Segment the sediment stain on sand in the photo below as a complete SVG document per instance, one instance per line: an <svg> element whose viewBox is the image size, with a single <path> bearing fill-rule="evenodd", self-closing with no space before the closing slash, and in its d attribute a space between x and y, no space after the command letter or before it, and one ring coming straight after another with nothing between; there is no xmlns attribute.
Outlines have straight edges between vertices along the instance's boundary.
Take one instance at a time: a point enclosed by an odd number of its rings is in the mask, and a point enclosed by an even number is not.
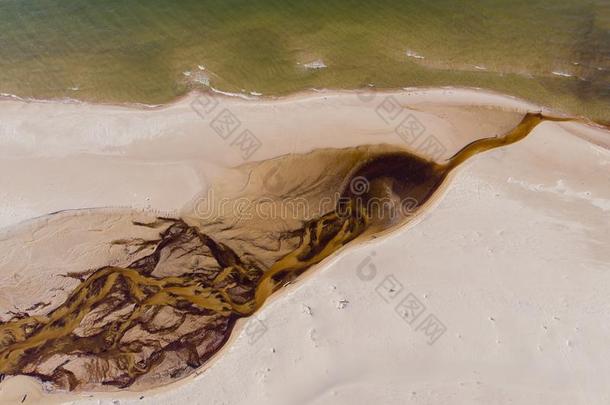
<svg viewBox="0 0 610 405"><path fill-rule="evenodd" d="M114 244L126 250L128 259L125 265L111 265L64 275L79 282L64 302L44 314L16 313L0 325L0 373L8 375L22 374L38 377L56 389L95 390L107 386L148 388L185 376L203 364L226 343L237 319L252 315L275 292L347 244L401 226L432 197L452 170L477 153L516 142L527 136L535 126L546 120L557 120L537 114L527 114L515 128L503 136L478 140L466 146L446 163L432 162L394 147L383 145L334 150L320 150L304 155L294 155L261 162L250 168L252 177L273 188L249 187L240 196L252 202L270 201L277 206L292 198L303 198L305 210L295 204L283 215L269 218L228 210L202 219L202 213L209 213L213 198L194 202L192 210L179 218L152 217L145 221L132 221L132 227L157 232L158 238L128 238L115 240ZM268 174L282 173L282 182L268 183ZM34 302L31 308L41 312L47 304ZM77 216L69 226L80 226ZM216 202L227 198L217 194ZM321 199L329 201L330 205L320 204Z"/></svg>

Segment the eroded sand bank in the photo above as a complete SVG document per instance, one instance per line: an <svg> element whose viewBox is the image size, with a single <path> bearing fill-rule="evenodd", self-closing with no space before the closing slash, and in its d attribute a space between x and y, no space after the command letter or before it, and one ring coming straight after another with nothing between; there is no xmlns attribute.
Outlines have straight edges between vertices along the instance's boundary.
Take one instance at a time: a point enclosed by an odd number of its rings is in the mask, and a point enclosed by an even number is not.
<svg viewBox="0 0 610 405"><path fill-rule="evenodd" d="M9 124L3 134L7 148L2 150L16 158L11 162L3 157L3 164L20 162L27 167L20 171L25 177L39 186L52 187L51 198L42 201L33 193L31 198L20 193L18 188L7 189L8 198L21 198L21 205L13 201L6 204L22 210L5 210L8 224L24 219L18 216L29 210L39 215L61 209L91 207L123 206L140 207L176 212L215 181L222 172L227 179L227 168L242 163L246 153L237 140L241 129L249 129L260 145L247 159L253 161L265 159L288 153L306 152L321 147L343 147L364 144L388 143L401 146L440 161L450 156L462 146L480 137L501 134L518 122L524 111L537 108L501 96L475 93L470 91L437 90L416 94L405 92L391 94L325 94L257 103L228 99L188 98L175 105L155 111L136 111L115 107L99 107L83 105L19 104L7 102ZM600 155L599 164L604 164L608 151L571 135L566 131L579 132L581 136L601 144L606 133L577 124L556 124L546 123L534 131L532 138L546 137L558 152L551 155L538 146L531 146L525 150L536 157L523 160L521 169L531 175L553 176L557 174L553 159L577 145L584 151L574 158L587 162L581 170L592 170L591 154ZM597 209L607 210L607 198L599 188L607 181L602 170L589 190L572 190L566 178L553 185L533 185L526 179L512 177L503 180L508 186L537 191L532 196L520 196L529 208L542 190L550 195L559 193L564 198L574 198L589 202ZM238 397L219 396L219 401L238 402L241 395L273 395L272 400L289 400L281 387L273 391L272 384L263 383L269 371L258 376L248 389L233 392ZM520 144L475 158L475 162L497 154L485 175L491 176L490 187L502 186L502 170L514 166L508 158L510 151ZM499 214L499 224L479 221L471 217L472 224L459 223L462 219L457 217L445 222L445 232L471 232L472 227L480 226L501 227L505 219ZM218 133L211 124L226 108L241 124L234 134ZM25 290L36 283L14 277L19 271L15 270L11 277L7 277L5 300L7 307L17 302L16 295L9 292L16 287ZM462 173L448 187L448 195L463 186L462 204L477 204L480 192L468 191L468 182L460 181ZM225 182L224 186L239 191L248 185L248 177L240 170L231 172L231 182ZM86 166L73 166L75 162L86 162L104 172L115 170L109 174L107 186L91 183L100 173L86 170ZM23 260L24 255L17 252L3 262L12 269L28 267L31 272L33 260ZM355 322L364 319L352 310L352 299L337 298L336 307L339 316L352 312ZM361 375L360 379L370 384L381 384L377 393L390 402L395 388L390 389L377 380L379 376L368 378ZM207 385L204 381L217 367L231 367L221 355L217 364L198 378L197 387L207 393ZM154 171L165 172L167 167L179 167L192 175L188 176L167 176L167 181L159 180ZM316 328L305 326L302 330L292 332L303 337L303 345L315 341ZM324 304L323 294L312 302L304 312L313 321L320 316L313 307ZM170 394L187 395L193 384L186 383L168 387ZM319 387L302 393L304 403L314 397L322 398L327 394ZM51 272L65 271L65 261L58 260L54 267L45 263L37 263L39 267ZM386 255L386 259L394 262L390 267L401 264L404 247ZM393 306L382 301L375 303L373 295L367 302L381 311L393 312ZM72 257L91 253L85 241L79 242L72 252ZM401 235L409 235L404 229L377 246L376 250L383 249ZM239 335L227 354L246 349ZM319 350L316 359L323 363L334 354ZM95 128L95 123L102 125L93 131L85 130L86 136L77 138L83 127ZM597 226L601 234L601 241L608 228L602 220ZM339 259L332 259L331 267L351 256L344 252ZM298 289L292 294L277 298L276 302L289 300L302 289ZM515 254L505 257L505 265L514 266ZM342 283L334 283L335 289L351 293ZM411 131L405 132L405 128L395 129L402 123L412 124ZM114 145L100 134L119 134L113 139ZM113 186L115 182L123 186L133 194L127 194ZM504 197L499 197L501 201L486 209L494 209L506 202ZM436 284L444 285L440 267ZM409 282L409 273L405 271L401 276L405 284ZM403 365L394 370L398 375L407 371ZM435 218L438 208L427 213L427 217ZM263 310L261 316L276 307L275 303ZM427 260L414 254L410 257L423 263ZM390 327L389 333L403 324L399 317L397 325ZM5 240L9 242L14 235L8 229ZM581 177L573 168L569 173L576 179ZM14 184L22 185L17 176L10 177ZM251 353L247 358L261 354L259 349L251 349L256 353ZM321 278L333 271L326 270L319 273ZM26 118L32 113L42 121ZM349 342L355 339L355 334L344 338ZM310 284L318 281L310 281L301 288L306 290ZM295 303L296 311L300 313L303 308ZM354 390L346 390L345 395L354 395ZM432 395L442 395L445 391L437 390ZM366 357L367 361L375 363L378 359ZM444 360L431 357L423 360L438 361ZM504 241L510 246L515 243L512 239ZM298 385L286 393L299 391ZM405 397L406 393L394 397L398 400ZM337 340L335 345L350 345ZM202 108L212 108L208 115ZM288 365L289 357L281 360ZM12 380L7 380L4 385L9 386ZM419 230L419 223L411 232ZM393 104L403 108L392 109ZM278 187L277 178L272 186ZM143 195L145 203L138 201ZM54 255L46 252L42 257ZM420 136L415 131L421 127ZM579 255L573 260L583 260ZM51 207L64 204L62 208ZM354 280L345 280L348 285ZM469 254L464 260L473 258ZM509 329L507 333L518 333ZM258 390L258 394L247 390ZM120 203L107 203L114 200ZM543 247L549 247L549 241Z"/></svg>

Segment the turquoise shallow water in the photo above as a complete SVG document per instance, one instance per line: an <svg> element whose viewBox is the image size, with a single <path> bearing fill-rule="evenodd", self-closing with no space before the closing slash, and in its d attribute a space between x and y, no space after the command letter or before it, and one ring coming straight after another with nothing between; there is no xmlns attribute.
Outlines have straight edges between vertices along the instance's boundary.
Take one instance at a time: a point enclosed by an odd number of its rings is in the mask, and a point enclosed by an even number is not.
<svg viewBox="0 0 610 405"><path fill-rule="evenodd" d="M165 103L202 83L230 92L259 92L266 95L285 94L311 88L359 88L372 84L381 88L448 85L481 87L516 95L566 111L610 122L610 2L598 0L468 1L396 1L328 0L324 1L166 0L0 0L0 92L39 98L70 98L108 102ZM307 69L305 64L320 60L328 67L321 69Z"/></svg>

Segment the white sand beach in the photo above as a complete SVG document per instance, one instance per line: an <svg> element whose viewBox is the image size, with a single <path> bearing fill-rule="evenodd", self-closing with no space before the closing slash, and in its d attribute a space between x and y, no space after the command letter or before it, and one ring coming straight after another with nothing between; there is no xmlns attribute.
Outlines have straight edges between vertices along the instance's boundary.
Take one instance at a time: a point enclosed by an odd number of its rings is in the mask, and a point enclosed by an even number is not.
<svg viewBox="0 0 610 405"><path fill-rule="evenodd" d="M194 375L151 391L44 393L40 383L28 376L6 377L0 384L0 403L96 403L317 404L415 404L448 403L607 404L610 400L610 351L606 321L610 306L610 131L582 122L543 122L524 141L477 155L455 171L433 202L404 227L366 243L350 245L312 269L296 283L278 292L255 316L242 323L226 346ZM170 105L156 108L0 100L0 314L26 310L34 294L58 304L66 295L49 296L48 289L62 283L54 276L105 261L113 234L104 235L106 223L90 217L86 229L53 228L55 220L33 220L56 211L98 208L116 212L137 211L177 216L197 197L221 181L237 191L249 182L235 166L316 149L387 143L400 146L432 160L443 161L476 139L504 134L518 123L525 112L545 109L512 97L470 89L441 88L377 92L314 92L276 99L251 100L193 93ZM401 310L411 296L426 307L411 323L401 317ZM442 333L426 335L426 319L442 323ZM417 138L395 130L404 122L416 124ZM231 134L217 125L222 115L231 117ZM72 244L70 252L54 252L58 240Z"/></svg>

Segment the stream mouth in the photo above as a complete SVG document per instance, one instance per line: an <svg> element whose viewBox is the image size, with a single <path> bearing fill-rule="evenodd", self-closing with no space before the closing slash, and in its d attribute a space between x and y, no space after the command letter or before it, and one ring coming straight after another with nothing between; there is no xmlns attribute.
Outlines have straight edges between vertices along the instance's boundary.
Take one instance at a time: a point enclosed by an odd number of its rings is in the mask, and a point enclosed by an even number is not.
<svg viewBox="0 0 610 405"><path fill-rule="evenodd" d="M0 373L7 375L29 375L44 381L51 390L101 390L111 388L150 388L182 378L201 366L225 345L238 319L253 315L269 297L303 273L348 244L403 225L436 193L451 171L469 158L484 151L516 142L526 137L536 125L546 120L561 120L528 113L517 126L503 136L478 140L466 146L447 162L437 163L385 144L336 150L327 149L260 162L248 167L253 182L237 196L218 191L194 202L191 208L175 219L149 215L146 220L132 219L129 225L130 235L153 231L155 238L133 236L112 240L111 245L124 251L122 262L60 276L78 282L65 301L53 304L33 301L31 311L11 314L0 326ZM82 225L82 216L67 217L61 226L77 228ZM40 308L49 309L41 315Z"/></svg>

